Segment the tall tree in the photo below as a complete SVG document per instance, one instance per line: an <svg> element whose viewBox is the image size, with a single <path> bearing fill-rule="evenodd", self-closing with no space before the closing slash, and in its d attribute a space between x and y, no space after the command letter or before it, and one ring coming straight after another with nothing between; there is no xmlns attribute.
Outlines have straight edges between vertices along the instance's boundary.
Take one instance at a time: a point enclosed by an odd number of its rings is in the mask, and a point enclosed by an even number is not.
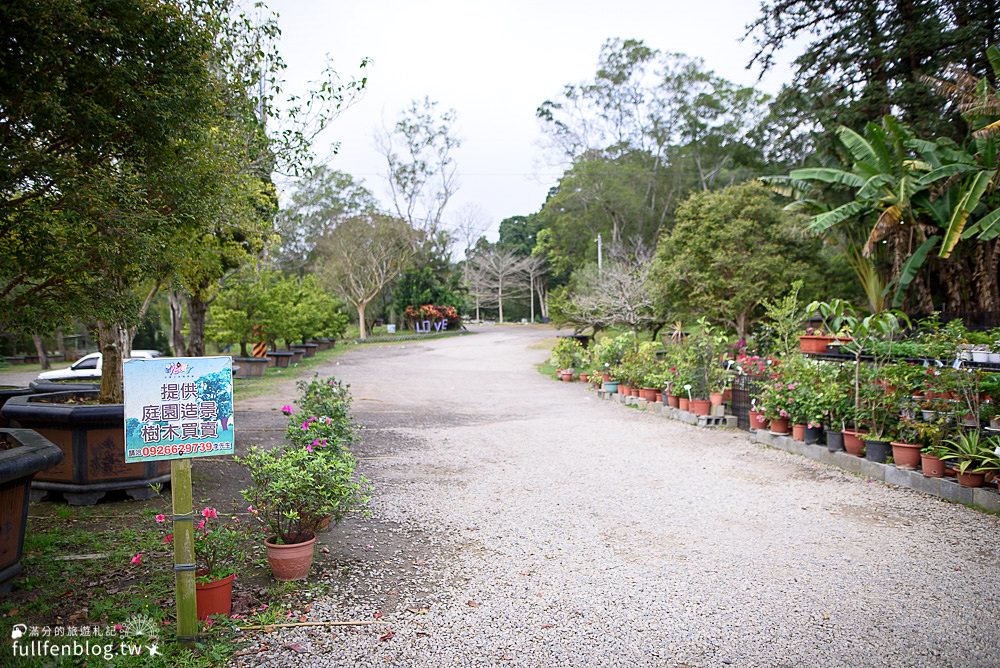
<svg viewBox="0 0 1000 668"><path fill-rule="evenodd" d="M486 247L475 250L466 262L468 279L477 299L477 305L494 306L498 308L498 321L504 323L504 301L520 296L526 291L528 275L526 269L526 258L518 255L511 250Z"/></svg>
<svg viewBox="0 0 1000 668"><path fill-rule="evenodd" d="M779 52L789 44L806 42L804 51L794 60L795 78L780 96L780 104L790 109L789 117L797 116L799 122L790 126L808 131L810 123L815 125L823 149L835 147L834 128L842 124L857 130L887 114L895 114L921 136L949 136L959 141L966 133L960 118L932 93L930 84L921 76L938 74L946 64L959 64L976 77L993 76L986 60L986 48L1000 35L1000 4L993 0L763 0L760 17L747 27L747 36L752 38L758 48L750 64L765 72L772 68Z"/></svg>
<svg viewBox="0 0 1000 668"><path fill-rule="evenodd" d="M415 232L404 220L383 214L374 213L345 220L320 241L319 249L320 261L318 273L321 282L345 298L357 310L360 338L367 338L365 314L368 306L407 266L413 252L413 239Z"/></svg>
<svg viewBox="0 0 1000 668"><path fill-rule="evenodd" d="M746 337L753 323L763 315L762 301L782 294L796 277L813 276L813 286L819 283L823 274L818 240L807 238L803 224L798 225L775 201L772 195L761 185L750 183L711 192L695 193L678 208L676 227L658 243L650 287L663 321L707 317L710 322L734 329L740 337Z"/></svg>

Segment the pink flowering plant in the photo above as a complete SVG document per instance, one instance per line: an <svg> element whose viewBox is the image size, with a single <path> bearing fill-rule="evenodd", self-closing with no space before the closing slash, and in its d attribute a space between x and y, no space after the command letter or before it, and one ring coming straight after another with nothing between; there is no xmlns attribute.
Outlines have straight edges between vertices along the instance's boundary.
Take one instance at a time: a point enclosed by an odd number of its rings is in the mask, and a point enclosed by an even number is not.
<svg viewBox="0 0 1000 668"><path fill-rule="evenodd" d="M302 419L290 419L286 433L286 437L289 443L293 446L305 448L310 453L317 450L326 451L335 451L345 444L340 431L332 418L326 415L320 416L313 415Z"/></svg>
<svg viewBox="0 0 1000 668"><path fill-rule="evenodd" d="M213 506L194 511L194 524L193 528L196 574L198 583L209 583L225 578L236 573L240 563L244 562L247 556L246 548L247 530L237 517L233 516L227 521ZM168 517L159 513L155 518L157 524L164 525L169 521ZM165 534L162 543L167 544L173 543L174 535L163 530Z"/></svg>
<svg viewBox="0 0 1000 668"><path fill-rule="evenodd" d="M796 386L794 383L787 383L779 379L765 385L757 399L758 407L768 420L772 420L792 417L793 404L795 397L794 391Z"/></svg>

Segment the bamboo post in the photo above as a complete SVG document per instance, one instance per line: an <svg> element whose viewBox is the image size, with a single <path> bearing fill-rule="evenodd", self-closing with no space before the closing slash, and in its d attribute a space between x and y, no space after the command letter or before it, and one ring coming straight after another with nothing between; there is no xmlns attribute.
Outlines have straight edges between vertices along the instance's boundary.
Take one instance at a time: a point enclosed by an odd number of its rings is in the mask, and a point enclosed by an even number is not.
<svg viewBox="0 0 1000 668"><path fill-rule="evenodd" d="M187 646L193 645L197 639L198 628L195 586L195 566L193 514L192 464L190 459L173 459L171 463L171 484L174 538L174 561L176 610L177 626L176 631L178 642Z"/></svg>

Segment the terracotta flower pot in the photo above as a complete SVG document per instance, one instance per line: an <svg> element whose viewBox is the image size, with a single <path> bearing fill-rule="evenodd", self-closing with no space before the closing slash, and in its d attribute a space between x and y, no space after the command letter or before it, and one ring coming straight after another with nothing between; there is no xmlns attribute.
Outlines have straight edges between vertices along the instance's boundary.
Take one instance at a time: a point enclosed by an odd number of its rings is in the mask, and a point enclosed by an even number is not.
<svg viewBox="0 0 1000 668"><path fill-rule="evenodd" d="M960 486L971 488L980 487L984 485L985 481L985 473L978 472L969 472L963 473L956 471L956 478Z"/></svg>
<svg viewBox="0 0 1000 668"><path fill-rule="evenodd" d="M750 426L749 427L750 430L767 429L768 425L768 422L762 413L751 410L748 414Z"/></svg>
<svg viewBox="0 0 1000 668"><path fill-rule="evenodd" d="M268 560L276 580L282 581L301 580L307 578L314 556L313 550L316 540L315 536L309 540L301 543L285 545L273 543L269 540L265 541Z"/></svg>
<svg viewBox="0 0 1000 668"><path fill-rule="evenodd" d="M723 393L719 392L710 393L709 398L711 406L718 406L723 404Z"/></svg>
<svg viewBox="0 0 1000 668"><path fill-rule="evenodd" d="M662 403L663 401L663 396L661 392L657 391L655 394L655 399L653 400L657 403Z"/></svg>
<svg viewBox="0 0 1000 668"><path fill-rule="evenodd" d="M656 392L655 388L642 388L640 391L640 397L650 402L654 402L656 399Z"/></svg>
<svg viewBox="0 0 1000 668"><path fill-rule="evenodd" d="M805 434L806 424L792 424L792 436L793 440L800 441L804 442L805 438Z"/></svg>
<svg viewBox="0 0 1000 668"><path fill-rule="evenodd" d="M667 395L667 402L668 406L675 408L679 408L679 401L680 397L676 395Z"/></svg>
<svg viewBox="0 0 1000 668"><path fill-rule="evenodd" d="M563 382L571 382L573 379L573 371L560 371L560 377Z"/></svg>
<svg viewBox="0 0 1000 668"><path fill-rule="evenodd" d="M589 374L585 373L581 373L580 376L580 380L585 383L589 382Z"/></svg>
<svg viewBox="0 0 1000 668"><path fill-rule="evenodd" d="M896 442L891 442L893 461L898 468L906 470L915 470L920 463L920 451L922 446L915 444L911 444Z"/></svg>
<svg viewBox="0 0 1000 668"><path fill-rule="evenodd" d="M733 398L733 393L732 388L727 388L722 394L722 401L725 403L731 403Z"/></svg>
<svg viewBox="0 0 1000 668"><path fill-rule="evenodd" d="M196 603L198 619L203 620L214 614L230 615L232 604L232 583L236 575L234 574L222 579L207 583L196 583Z"/></svg>
<svg viewBox="0 0 1000 668"><path fill-rule="evenodd" d="M686 397L678 397L678 406L679 410L688 411L689 409L689 399Z"/></svg>
<svg viewBox="0 0 1000 668"><path fill-rule="evenodd" d="M691 399L689 403L689 410L696 415L706 416L710 414L711 410L711 404L709 399Z"/></svg>
<svg viewBox="0 0 1000 668"><path fill-rule="evenodd" d="M929 454L921 453L920 457L921 461L921 468L924 476L929 477L940 478L944 476L945 470L945 465L944 461L937 457Z"/></svg>
<svg viewBox="0 0 1000 668"><path fill-rule="evenodd" d="M859 457L863 456L864 443L860 436L864 433L853 430L843 430L843 438L844 448L847 453Z"/></svg>
<svg viewBox="0 0 1000 668"><path fill-rule="evenodd" d="M788 418L776 418L770 420L769 425L770 433L778 435L787 435L789 432L789 422Z"/></svg>
<svg viewBox="0 0 1000 668"><path fill-rule="evenodd" d="M626 397L631 395L631 387L624 383L619 383L619 393Z"/></svg>

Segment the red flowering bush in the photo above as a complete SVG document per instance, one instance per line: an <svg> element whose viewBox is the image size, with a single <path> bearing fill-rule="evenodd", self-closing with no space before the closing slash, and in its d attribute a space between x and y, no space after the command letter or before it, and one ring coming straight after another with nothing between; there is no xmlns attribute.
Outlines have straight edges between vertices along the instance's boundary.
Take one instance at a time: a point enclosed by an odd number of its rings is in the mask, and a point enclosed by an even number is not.
<svg viewBox="0 0 1000 668"><path fill-rule="evenodd" d="M454 329L460 324L460 317L458 312L454 307L446 305L437 305L425 304L416 308L412 306L407 306L404 312L404 316L406 323L409 328L415 328L415 324L419 322L428 321L434 324L447 320L449 329Z"/></svg>

